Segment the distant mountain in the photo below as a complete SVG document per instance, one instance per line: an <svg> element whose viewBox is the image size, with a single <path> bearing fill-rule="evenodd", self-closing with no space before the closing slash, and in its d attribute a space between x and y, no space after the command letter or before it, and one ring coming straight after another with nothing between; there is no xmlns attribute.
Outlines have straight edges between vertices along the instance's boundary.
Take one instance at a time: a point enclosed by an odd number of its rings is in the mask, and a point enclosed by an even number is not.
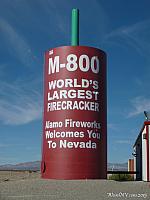
<svg viewBox="0 0 150 200"><path fill-rule="evenodd" d="M14 164L15 165L11 164L0 165L0 170L36 170L34 171L40 170L40 161L32 161L34 162L29 162Z"/></svg>
<svg viewBox="0 0 150 200"><path fill-rule="evenodd" d="M10 164L0 165L0 170L36 170L34 171L40 170L40 161L32 161L34 162L29 162L14 164L15 165ZM127 171L128 169L128 164L126 163L108 163L108 170L111 171L111 170L116 171Z"/></svg>
<svg viewBox="0 0 150 200"><path fill-rule="evenodd" d="M108 163L108 166L107 167L109 171L127 171L128 169L128 163Z"/></svg>

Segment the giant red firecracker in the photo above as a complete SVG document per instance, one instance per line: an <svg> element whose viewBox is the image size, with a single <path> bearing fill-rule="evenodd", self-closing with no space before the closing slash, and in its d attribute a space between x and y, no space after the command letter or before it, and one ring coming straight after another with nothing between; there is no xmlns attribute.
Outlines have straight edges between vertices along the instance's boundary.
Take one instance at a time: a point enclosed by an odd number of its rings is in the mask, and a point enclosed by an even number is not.
<svg viewBox="0 0 150 200"><path fill-rule="evenodd" d="M101 50L96 48L83 46L64 46L52 49L51 49L45 53L44 91L44 106L43 129L43 142L42 153L41 172L43 178L58 179L105 179L107 174L107 129L106 122L107 124L106 107L106 54Z"/></svg>

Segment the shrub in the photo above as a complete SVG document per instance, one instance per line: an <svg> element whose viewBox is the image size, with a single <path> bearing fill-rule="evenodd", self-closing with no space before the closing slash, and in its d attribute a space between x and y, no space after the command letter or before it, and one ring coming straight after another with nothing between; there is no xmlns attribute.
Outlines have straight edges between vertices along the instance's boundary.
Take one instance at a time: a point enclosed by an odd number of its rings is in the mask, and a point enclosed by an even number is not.
<svg viewBox="0 0 150 200"><path fill-rule="evenodd" d="M134 179L134 177L129 174L113 174L110 176L109 177L110 180L123 181L133 181Z"/></svg>

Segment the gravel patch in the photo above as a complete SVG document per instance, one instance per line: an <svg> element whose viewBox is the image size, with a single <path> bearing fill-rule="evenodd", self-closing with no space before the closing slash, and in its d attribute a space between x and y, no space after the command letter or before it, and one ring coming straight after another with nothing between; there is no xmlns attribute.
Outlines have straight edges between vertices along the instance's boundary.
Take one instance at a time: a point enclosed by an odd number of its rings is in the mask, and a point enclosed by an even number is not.
<svg viewBox="0 0 150 200"><path fill-rule="evenodd" d="M40 179L40 172L33 172L29 174L26 172L20 172L14 173L13 171L10 175L10 172L0 172L0 200L56 200L101 200L110 199L114 200L116 199L120 200L125 199L135 200L139 199L150 199L150 183L146 182L138 181L123 182L119 182L111 180L60 180Z"/></svg>

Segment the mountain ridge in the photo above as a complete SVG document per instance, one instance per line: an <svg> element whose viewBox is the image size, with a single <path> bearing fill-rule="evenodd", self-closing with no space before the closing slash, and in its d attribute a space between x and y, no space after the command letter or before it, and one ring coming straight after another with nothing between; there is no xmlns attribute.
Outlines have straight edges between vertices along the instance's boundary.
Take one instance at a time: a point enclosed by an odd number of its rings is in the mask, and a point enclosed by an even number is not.
<svg viewBox="0 0 150 200"><path fill-rule="evenodd" d="M8 164L0 165L0 170L36 170L36 171L40 170L41 161L32 161L28 162L13 164ZM128 163L108 163L107 168L110 171L127 171L128 169Z"/></svg>

